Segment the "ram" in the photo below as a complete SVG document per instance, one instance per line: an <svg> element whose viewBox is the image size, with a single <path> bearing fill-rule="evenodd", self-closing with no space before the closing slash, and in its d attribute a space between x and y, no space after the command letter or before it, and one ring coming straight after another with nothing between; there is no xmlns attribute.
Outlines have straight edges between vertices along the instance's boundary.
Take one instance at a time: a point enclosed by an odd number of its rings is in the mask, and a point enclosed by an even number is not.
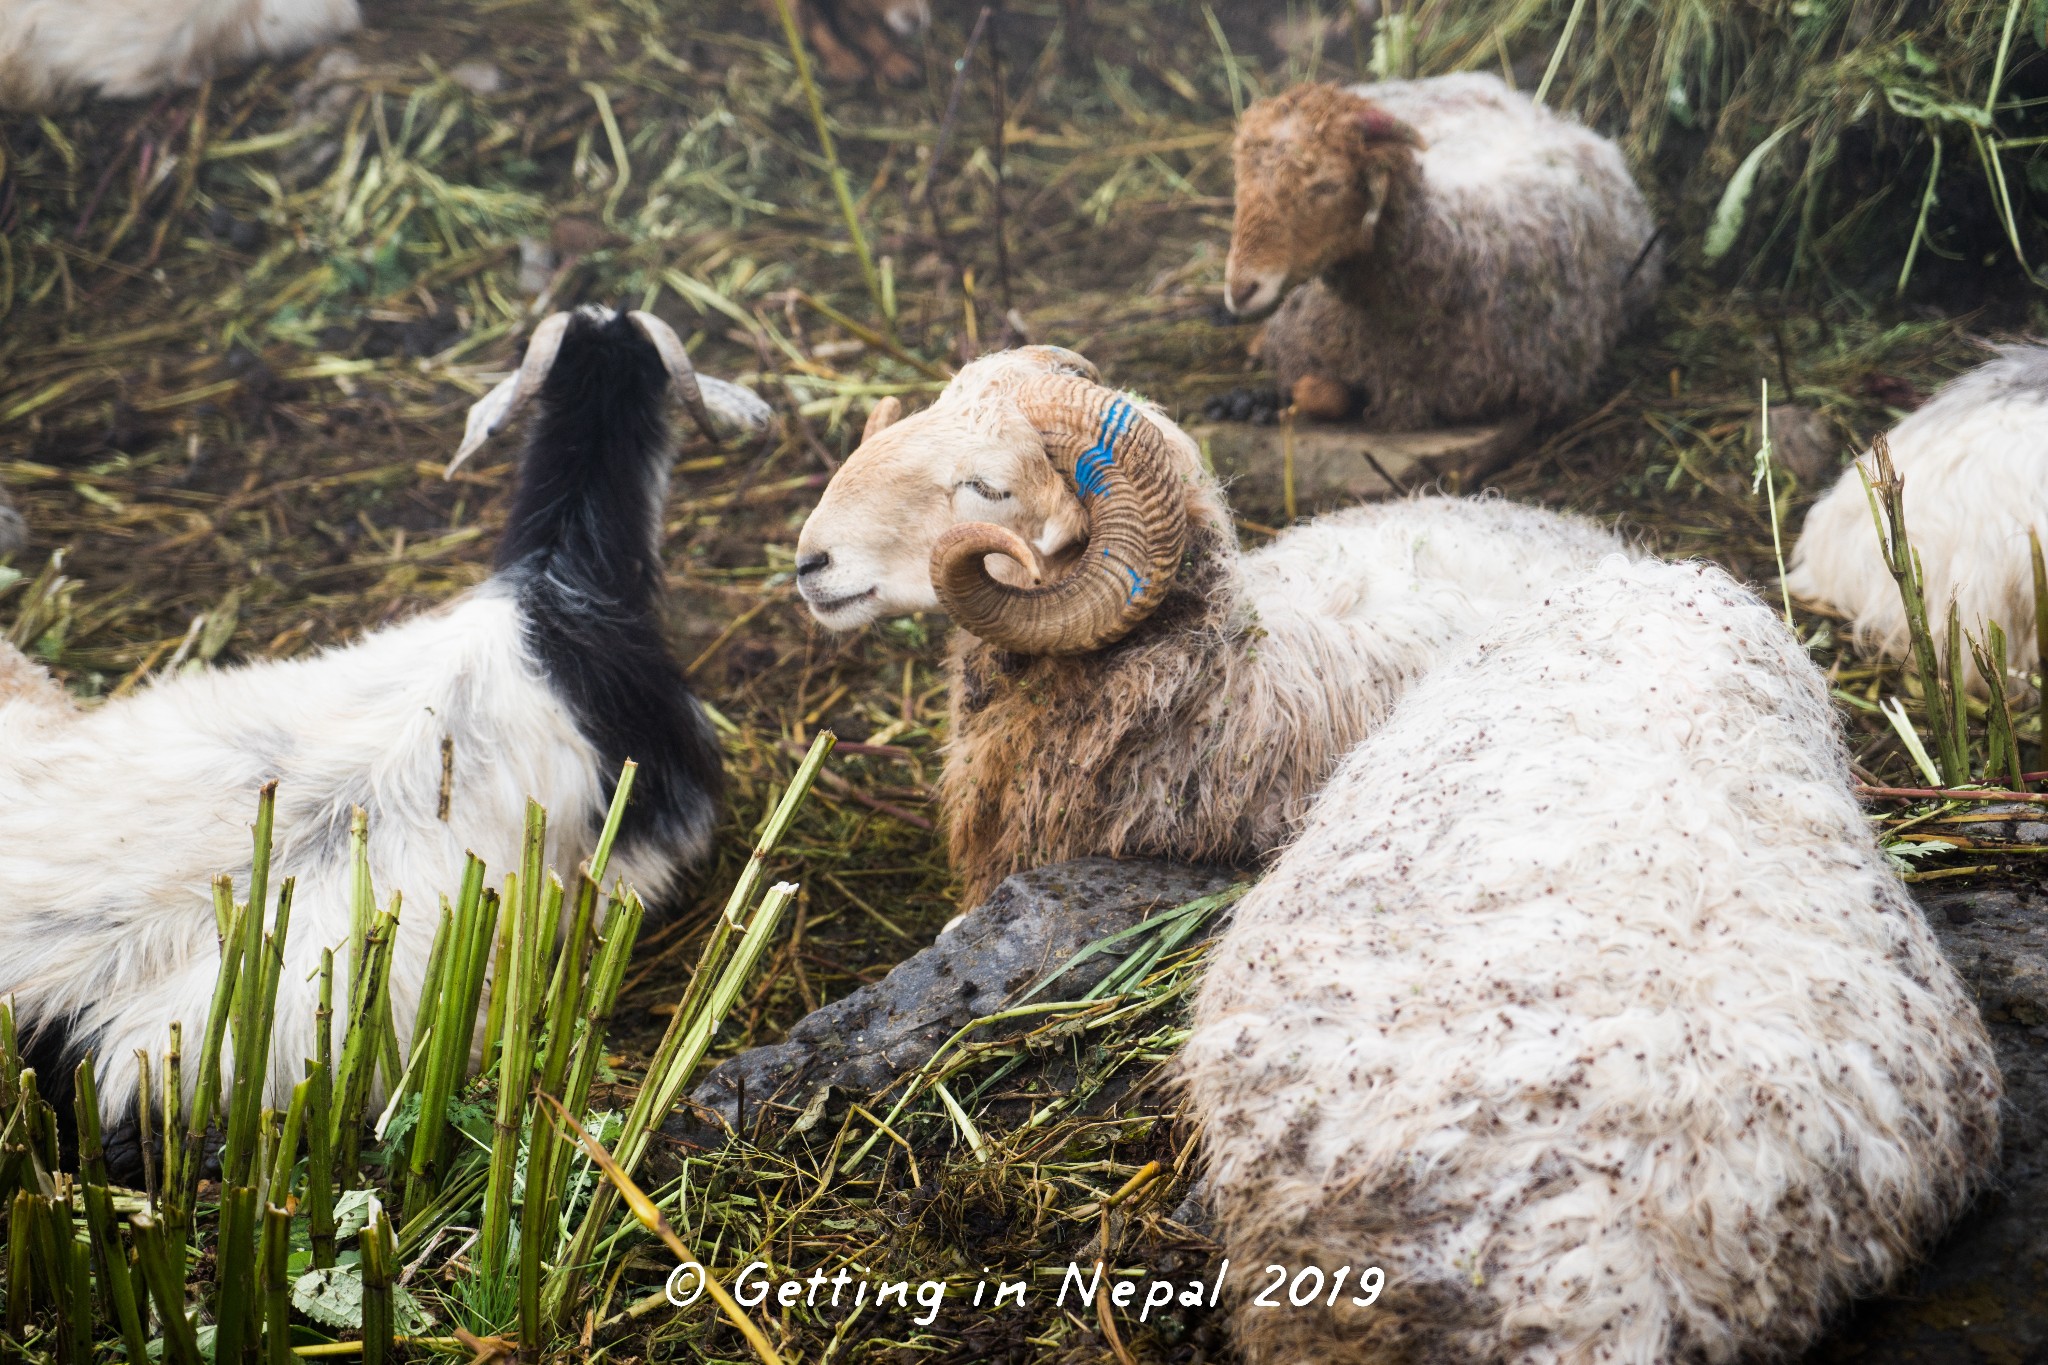
<svg viewBox="0 0 2048 1365"><path fill-rule="evenodd" d="M1327 1365L1352 1361L1729 1362L1795 1354L1853 1296L1878 1289L1928 1246L1980 1183L1996 1153L2000 1080L1981 1019L1859 810L1826 681L1774 613L1718 569L1615 559L1502 620L1418 685L1329 781L1298 839L1245 899L1210 957L1184 1062L1225 1253L1242 1272L1234 1323L1253 1365ZM1377 1303L1323 1286L1344 1266L1385 1276ZM1268 1264L1286 1266L1275 1309L1255 1303Z"/></svg>
<svg viewBox="0 0 2048 1365"><path fill-rule="evenodd" d="M2023 674L2039 665L2029 533L2048 536L2048 365L2048 346L2003 347L1998 357L1949 383L1888 433L1887 446L1900 479L1907 530L1925 574L1924 595L1938 648L1946 652L1948 605L1955 601L1964 630L1982 637L1986 622L1997 622L2010 642L2010 664ZM1798 597L1848 618L1857 643L1894 658L1904 656L1910 643L1901 597L1882 556L1863 476L1876 477L1867 451L1809 510L1795 548L1786 586ZM1972 670L1973 687L1984 681Z"/></svg>
<svg viewBox="0 0 2048 1365"><path fill-rule="evenodd" d="M359 27L358 0L0 0L0 109L43 110L80 94L120 98L146 95L168 87L192 86L240 63L292 55Z"/></svg>
<svg viewBox="0 0 2048 1365"><path fill-rule="evenodd" d="M1553 416L1583 399L1619 336L1649 309L1662 265L1650 212L1615 145L1480 72L1361 86L1302 85L1251 105L1239 121L1235 144L1235 218L1226 272L1226 303L1248 319L1279 309L1264 329L1260 352L1299 411L1310 417L1340 418L1360 407L1376 426L1401 429L1474 421L1519 412Z"/></svg>
<svg viewBox="0 0 2048 1365"><path fill-rule="evenodd" d="M708 847L721 779L720 751L662 635L659 517L673 451L663 406L678 390L705 426L727 436L765 424L767 408L746 390L695 377L674 332L653 316L588 309L543 320L518 371L476 405L458 462L529 398L537 405L493 576L453 604L309 658L175 676L127 698L80 709L19 653L0 643L0 977L0 996L13 995L29 1051L45 1078L64 1077L87 1050L102 1060L100 1095L110 1122L133 1113L134 1050L161 1051L174 1021L191 1041L202 1034L219 957L209 885L222 872L247 886L251 855L248 826L261 784L277 782L276 865L298 881L268 1090L280 1104L314 1048L313 981L323 947L348 958L351 811L368 812L370 869L379 895L404 898L391 975L394 1022L409 1038L441 894L453 900L468 849L497 871L517 867L526 799L549 809L550 864L569 869L590 851L624 760L641 765L612 866L648 899L661 897Z"/></svg>
<svg viewBox="0 0 2048 1365"><path fill-rule="evenodd" d="M957 626L949 654L951 729L940 787L952 857L971 906L1011 872L1088 855L1153 856L1235 865L1252 863L1284 841L1339 758L1378 722L1404 687L1477 627L1619 547L1612 535L1580 519L1491 499L1420 498L1328 514L1244 555L1219 488L1190 439L1156 407L1101 386L1089 361L1056 347L1030 347L986 357L963 369L929 410L895 421L895 399L876 408L862 444L835 475L798 539L798 586L816 619L834 631L943 605Z"/></svg>

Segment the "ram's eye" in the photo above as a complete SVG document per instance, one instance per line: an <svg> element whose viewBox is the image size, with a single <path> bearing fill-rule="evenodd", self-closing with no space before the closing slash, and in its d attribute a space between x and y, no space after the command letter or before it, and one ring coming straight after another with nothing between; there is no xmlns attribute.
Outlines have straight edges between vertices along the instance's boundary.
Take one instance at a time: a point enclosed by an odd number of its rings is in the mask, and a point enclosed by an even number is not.
<svg viewBox="0 0 2048 1365"><path fill-rule="evenodd" d="M991 502L1006 500L1013 496L1009 492L996 489L979 479L966 479L960 486Z"/></svg>

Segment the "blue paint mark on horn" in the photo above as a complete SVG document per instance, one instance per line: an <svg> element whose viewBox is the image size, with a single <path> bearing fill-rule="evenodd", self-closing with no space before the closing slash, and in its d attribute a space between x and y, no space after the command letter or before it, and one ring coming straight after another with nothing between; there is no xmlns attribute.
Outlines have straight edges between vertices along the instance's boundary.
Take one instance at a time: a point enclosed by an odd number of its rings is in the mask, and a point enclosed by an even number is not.
<svg viewBox="0 0 2048 1365"><path fill-rule="evenodd" d="M1106 549L1101 552L1105 558L1112 558L1112 562L1124 570L1131 582L1127 597L1127 603L1135 601L1136 597L1148 586L1151 580L1129 565L1117 560Z"/></svg>
<svg viewBox="0 0 2048 1365"><path fill-rule="evenodd" d="M1121 397L1112 400L1105 412L1096 442L1077 458L1074 475L1077 494L1084 500L1106 492L1108 474L1114 463L1114 445L1128 430L1135 416L1132 406Z"/></svg>

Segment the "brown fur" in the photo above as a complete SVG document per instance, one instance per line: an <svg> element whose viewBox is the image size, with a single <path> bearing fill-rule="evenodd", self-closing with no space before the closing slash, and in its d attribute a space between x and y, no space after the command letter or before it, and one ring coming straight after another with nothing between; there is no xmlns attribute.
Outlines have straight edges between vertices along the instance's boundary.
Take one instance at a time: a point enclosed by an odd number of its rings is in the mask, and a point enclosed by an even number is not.
<svg viewBox="0 0 2048 1365"><path fill-rule="evenodd" d="M1264 634L1238 589L1238 553L1227 515L1192 520L1183 568L1159 609L1119 644L1083 656L1024 658L994 648L964 631L955 632L949 657L952 699L947 762L939 785L953 863L963 882L963 904L975 905L1012 872L1083 856L1158 856L1225 866L1250 866L1285 840L1322 780L1380 710L1365 689L1287 689L1257 658Z"/></svg>
<svg viewBox="0 0 2048 1365"><path fill-rule="evenodd" d="M915 85L921 74L918 63L902 49L902 40L892 32L885 18L886 8L882 0L789 0L795 9L798 25L816 53L826 78L843 84L861 81L870 75L896 86ZM779 22L778 0L759 0L770 19Z"/></svg>
<svg viewBox="0 0 2048 1365"><path fill-rule="evenodd" d="M1285 393L1308 379L1322 395L1342 390L1363 402L1368 419L1386 427L1414 427L1488 419L1520 410L1552 415L1582 401L1616 339L1652 300L1661 270L1648 211L1617 150L1605 139L1536 107L1489 76L1465 75L1375 86L1372 98L1335 85L1303 85L1249 107L1239 122L1235 149L1236 213L1227 278L1232 307L1250 314L1278 306L1260 344Z"/></svg>

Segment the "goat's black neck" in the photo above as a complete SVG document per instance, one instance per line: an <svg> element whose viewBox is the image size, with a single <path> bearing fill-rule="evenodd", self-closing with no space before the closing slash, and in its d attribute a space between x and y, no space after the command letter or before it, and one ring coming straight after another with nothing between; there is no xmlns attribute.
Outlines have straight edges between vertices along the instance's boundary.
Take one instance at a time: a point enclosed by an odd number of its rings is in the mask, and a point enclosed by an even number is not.
<svg viewBox="0 0 2048 1365"><path fill-rule="evenodd" d="M526 637L552 687L598 752L607 801L626 758L637 760L639 771L621 834L622 844L644 840L677 847L698 844L708 835L721 775L718 746L664 638L659 614L665 575L660 555L660 523L672 453L666 416L669 378L656 350L622 312L604 321L582 313L573 318L542 387L521 465L518 489L497 557L498 573L512 585L524 614Z"/></svg>

